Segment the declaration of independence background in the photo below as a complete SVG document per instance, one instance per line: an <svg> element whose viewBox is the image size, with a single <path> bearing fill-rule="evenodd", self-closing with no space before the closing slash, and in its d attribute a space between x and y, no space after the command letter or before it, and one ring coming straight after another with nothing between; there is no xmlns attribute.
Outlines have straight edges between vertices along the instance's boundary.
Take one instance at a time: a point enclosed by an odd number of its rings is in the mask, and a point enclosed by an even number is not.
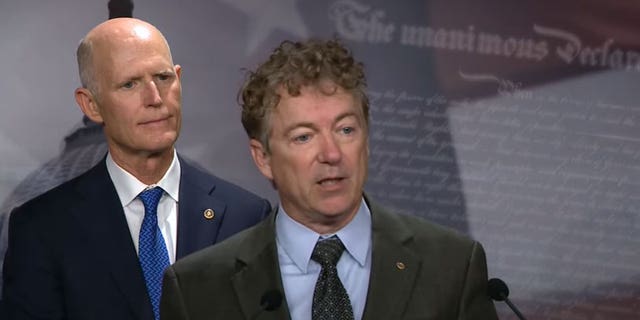
<svg viewBox="0 0 640 320"><path fill-rule="evenodd" d="M243 68L254 68L281 40L314 37L339 37L366 65L372 109L370 176L365 190L377 201L401 213L417 215L463 232L484 243L488 256L489 276L503 278L511 287L511 298L530 319L640 319L640 21L640 5L637 1L503 0L366 1L362 0L136 0L133 15L156 24L169 40L175 62L183 66L183 129L177 149L214 173L276 201L276 194L255 169L248 152L246 136L240 124L236 93L244 78ZM103 157L106 149L99 127L84 122L72 94L79 83L74 53L79 40L92 27L107 18L107 0L0 1L0 111L0 246L6 246L6 228L10 209L87 169ZM497 304L502 319L516 319L503 304Z"/></svg>

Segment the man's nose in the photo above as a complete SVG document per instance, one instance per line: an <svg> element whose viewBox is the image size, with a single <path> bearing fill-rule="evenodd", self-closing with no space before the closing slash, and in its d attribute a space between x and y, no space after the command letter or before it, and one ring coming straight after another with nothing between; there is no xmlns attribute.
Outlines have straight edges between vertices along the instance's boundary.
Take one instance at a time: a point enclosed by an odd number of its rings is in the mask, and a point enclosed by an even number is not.
<svg viewBox="0 0 640 320"><path fill-rule="evenodd" d="M145 87L144 97L145 101L145 105L155 107L160 106L162 103L162 99L158 88L155 82L153 81L149 81Z"/></svg>
<svg viewBox="0 0 640 320"><path fill-rule="evenodd" d="M318 160L322 163L334 164L340 162L342 155L341 145L337 142L335 137L331 135L327 135L322 137L320 143L320 149L318 155Z"/></svg>

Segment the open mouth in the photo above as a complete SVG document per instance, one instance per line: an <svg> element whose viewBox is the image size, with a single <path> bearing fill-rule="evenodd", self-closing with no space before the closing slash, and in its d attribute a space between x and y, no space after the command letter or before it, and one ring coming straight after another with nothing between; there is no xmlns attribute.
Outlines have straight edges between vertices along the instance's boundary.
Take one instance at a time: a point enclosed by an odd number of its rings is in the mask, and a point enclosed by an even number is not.
<svg viewBox="0 0 640 320"><path fill-rule="evenodd" d="M329 178L323 179L317 182L322 186L330 186L338 184L344 180L345 178L340 177L336 177L334 178Z"/></svg>

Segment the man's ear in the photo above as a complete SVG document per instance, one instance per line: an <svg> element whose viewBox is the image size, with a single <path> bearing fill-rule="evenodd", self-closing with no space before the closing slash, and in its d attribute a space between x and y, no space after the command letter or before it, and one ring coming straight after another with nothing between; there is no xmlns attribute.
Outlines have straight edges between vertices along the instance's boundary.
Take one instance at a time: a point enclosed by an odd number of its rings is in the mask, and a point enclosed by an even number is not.
<svg viewBox="0 0 640 320"><path fill-rule="evenodd" d="M94 96L88 89L84 88L77 88L75 91L75 98L77 103L81 110L88 118L94 122L101 124L104 122L102 117L97 103Z"/></svg>
<svg viewBox="0 0 640 320"><path fill-rule="evenodd" d="M262 144L262 143L255 139L250 139L249 146L250 144L250 151L253 159L260 172L268 179L273 182L273 176L270 163L271 160L270 155Z"/></svg>
<svg viewBox="0 0 640 320"><path fill-rule="evenodd" d="M176 74L179 80L180 78L181 80L182 67L180 65L176 64L175 66L174 64L174 67Z"/></svg>

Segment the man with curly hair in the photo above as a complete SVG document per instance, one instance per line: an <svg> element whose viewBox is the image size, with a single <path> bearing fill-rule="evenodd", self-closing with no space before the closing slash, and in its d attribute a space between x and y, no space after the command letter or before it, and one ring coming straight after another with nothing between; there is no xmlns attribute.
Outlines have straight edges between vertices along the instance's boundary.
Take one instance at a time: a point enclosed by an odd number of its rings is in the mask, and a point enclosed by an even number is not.
<svg viewBox="0 0 640 320"><path fill-rule="evenodd" d="M240 93L243 125L250 139L249 145L255 164L279 193L280 204L266 220L218 245L196 253L168 268L165 274L161 309L162 319L372 319L497 319L494 306L486 294L487 275L485 253L479 243L418 218L393 214L378 206L364 194L364 185L367 178L369 110L363 66L337 41L310 40L305 42L283 42L255 72L251 72Z"/></svg>

